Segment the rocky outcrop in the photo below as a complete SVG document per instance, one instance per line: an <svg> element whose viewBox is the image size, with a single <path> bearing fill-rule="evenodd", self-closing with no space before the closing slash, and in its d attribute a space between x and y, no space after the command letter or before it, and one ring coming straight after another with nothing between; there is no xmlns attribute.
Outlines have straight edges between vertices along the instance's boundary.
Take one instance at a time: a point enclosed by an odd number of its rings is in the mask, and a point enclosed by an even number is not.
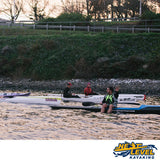
<svg viewBox="0 0 160 160"><path fill-rule="evenodd" d="M72 83L72 88L73 92L78 93L82 93L88 82L90 82L92 87L94 91L101 94L105 94L107 86L119 86L120 88L121 93L134 93L152 95L160 95L160 80L140 79L104 79L84 80L79 79L65 80L60 80L54 81L56 80L48 81L33 81L29 79L17 80L14 81L10 79L1 78L0 81L0 90L7 90L20 91L24 90L29 91L41 91L55 93L62 93L62 92L66 85L68 81Z"/></svg>

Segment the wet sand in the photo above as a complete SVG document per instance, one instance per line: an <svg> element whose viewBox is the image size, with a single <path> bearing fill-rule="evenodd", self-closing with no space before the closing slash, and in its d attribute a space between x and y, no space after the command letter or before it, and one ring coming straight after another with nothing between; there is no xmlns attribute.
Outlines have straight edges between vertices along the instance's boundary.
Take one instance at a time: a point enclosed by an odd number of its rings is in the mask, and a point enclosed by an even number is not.
<svg viewBox="0 0 160 160"><path fill-rule="evenodd" d="M112 114L108 115L95 112L91 112L83 110L69 110L65 109L57 110L51 110L51 108L47 106L30 105L20 104L14 104L2 102L0 104L0 139L3 140L66 140L79 140L83 139L92 140L124 140L130 139L139 140L137 139L146 140L151 140L160 139L160 115L154 114ZM160 105L160 97L147 97L146 104L155 104ZM41 94L37 92L33 95Z"/></svg>

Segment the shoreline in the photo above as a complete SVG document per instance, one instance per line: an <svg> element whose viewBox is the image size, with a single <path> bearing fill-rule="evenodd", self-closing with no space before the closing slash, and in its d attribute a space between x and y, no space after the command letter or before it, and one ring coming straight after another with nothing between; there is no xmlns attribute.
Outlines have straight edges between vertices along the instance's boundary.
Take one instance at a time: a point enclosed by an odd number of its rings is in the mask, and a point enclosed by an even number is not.
<svg viewBox="0 0 160 160"><path fill-rule="evenodd" d="M73 84L72 87L72 91L76 93L77 94L83 93L83 91L89 81L91 84L91 86L94 91L101 94L105 94L106 88L109 86L119 86L120 88L120 93L125 93L142 94L158 96L160 95L160 80L140 79L96 79L88 80L80 79L64 80L60 80L40 81L33 81L30 79L12 80L9 78L0 78L0 90L4 91L8 90L15 91L31 91L29 92L35 91L39 91L55 93L62 93L63 90L66 86L67 82L71 82Z"/></svg>

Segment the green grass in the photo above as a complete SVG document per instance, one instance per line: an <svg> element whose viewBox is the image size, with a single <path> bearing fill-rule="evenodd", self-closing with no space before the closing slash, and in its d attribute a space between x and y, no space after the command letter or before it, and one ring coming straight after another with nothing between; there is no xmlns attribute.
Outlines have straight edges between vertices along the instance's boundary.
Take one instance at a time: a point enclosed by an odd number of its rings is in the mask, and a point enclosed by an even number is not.
<svg viewBox="0 0 160 160"><path fill-rule="evenodd" d="M9 49L2 54L0 54L0 64L1 68L0 73L1 76L8 76L16 79L19 78L30 78L38 80L60 79L81 78L152 78L160 79L159 75L160 71L159 63L160 61L160 34L148 33L135 34L123 33L115 34L117 33L103 33L60 31L54 31L50 30L47 32L43 30L15 29L0 29L0 49L1 53L5 46L9 46ZM106 57L106 61L99 61L100 58L105 59Z"/></svg>
<svg viewBox="0 0 160 160"><path fill-rule="evenodd" d="M97 22L93 22L89 23L92 25L101 26L107 26L105 27L110 26L116 26L119 25L117 26L122 25L135 25L139 24L139 21L117 21L105 22L101 21L103 22L99 21Z"/></svg>

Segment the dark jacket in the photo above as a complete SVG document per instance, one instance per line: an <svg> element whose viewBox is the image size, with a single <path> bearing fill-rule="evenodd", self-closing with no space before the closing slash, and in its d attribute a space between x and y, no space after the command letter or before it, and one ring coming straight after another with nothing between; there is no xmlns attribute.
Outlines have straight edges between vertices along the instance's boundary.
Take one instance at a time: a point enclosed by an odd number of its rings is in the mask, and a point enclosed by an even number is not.
<svg viewBox="0 0 160 160"><path fill-rule="evenodd" d="M69 98L72 97L72 92L71 94L70 88L66 87L63 92L63 97Z"/></svg>

